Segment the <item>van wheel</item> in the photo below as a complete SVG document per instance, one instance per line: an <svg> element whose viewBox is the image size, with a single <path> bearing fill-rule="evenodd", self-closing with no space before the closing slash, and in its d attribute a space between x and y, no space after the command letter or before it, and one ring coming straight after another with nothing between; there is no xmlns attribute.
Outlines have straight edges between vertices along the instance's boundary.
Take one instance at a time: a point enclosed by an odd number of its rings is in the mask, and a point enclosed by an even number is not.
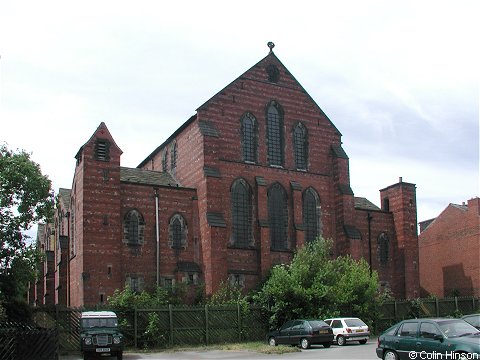
<svg viewBox="0 0 480 360"><path fill-rule="evenodd" d="M359 340L359 343L362 344L362 345L367 343L367 340Z"/></svg>
<svg viewBox="0 0 480 360"><path fill-rule="evenodd" d="M310 346L309 340L306 338L302 338L300 342L300 345L302 349L308 349Z"/></svg>
<svg viewBox="0 0 480 360"><path fill-rule="evenodd" d="M337 338L337 344L340 346L344 346L346 342L344 336L340 335L338 335Z"/></svg>

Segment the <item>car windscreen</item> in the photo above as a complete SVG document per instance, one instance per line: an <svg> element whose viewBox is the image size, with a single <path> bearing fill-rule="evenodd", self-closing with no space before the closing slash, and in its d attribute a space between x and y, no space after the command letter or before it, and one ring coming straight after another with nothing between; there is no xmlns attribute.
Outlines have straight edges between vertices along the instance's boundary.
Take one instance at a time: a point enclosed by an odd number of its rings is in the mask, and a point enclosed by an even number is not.
<svg viewBox="0 0 480 360"><path fill-rule="evenodd" d="M312 328L318 328L330 326L328 324L321 320L310 320L309 323Z"/></svg>
<svg viewBox="0 0 480 360"><path fill-rule="evenodd" d="M81 320L81 324L83 328L107 327L117 327L117 318L85 318Z"/></svg>
<svg viewBox="0 0 480 360"><path fill-rule="evenodd" d="M438 322L438 324L443 333L448 337L456 337L465 336L473 334L478 333L478 330L474 327L466 322L462 320L448 320L444 321Z"/></svg>
<svg viewBox="0 0 480 360"><path fill-rule="evenodd" d="M345 319L345 322L348 327L355 327L366 326L366 325L362 320L358 319Z"/></svg>
<svg viewBox="0 0 480 360"><path fill-rule="evenodd" d="M466 321L470 324L476 327L479 327L480 325L480 315L474 315L472 316L467 316L463 318Z"/></svg>

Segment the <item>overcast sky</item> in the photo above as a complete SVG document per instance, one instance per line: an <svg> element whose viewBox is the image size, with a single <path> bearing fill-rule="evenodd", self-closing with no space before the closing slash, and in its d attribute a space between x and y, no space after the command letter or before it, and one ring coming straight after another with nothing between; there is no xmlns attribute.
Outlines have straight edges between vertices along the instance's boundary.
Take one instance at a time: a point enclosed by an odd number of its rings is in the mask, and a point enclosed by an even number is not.
<svg viewBox="0 0 480 360"><path fill-rule="evenodd" d="M351 186L355 194L380 205L379 189L398 182L399 178L417 185L418 221L438 216L449 203L461 203L479 195L479 1L357 1L141 1L14 1L0 0L0 143L6 142L10 149L26 149L52 181L55 189L71 187L76 153L103 120L122 151L122 166L135 167L194 113L199 106L268 54L267 41L276 43L274 52L343 134L344 148L350 159Z"/></svg>

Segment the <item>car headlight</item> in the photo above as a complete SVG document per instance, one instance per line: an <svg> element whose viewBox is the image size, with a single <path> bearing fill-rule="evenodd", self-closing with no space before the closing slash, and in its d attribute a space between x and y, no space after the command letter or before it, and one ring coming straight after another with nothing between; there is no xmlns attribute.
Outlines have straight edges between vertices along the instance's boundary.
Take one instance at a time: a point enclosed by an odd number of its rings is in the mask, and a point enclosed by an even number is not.
<svg viewBox="0 0 480 360"><path fill-rule="evenodd" d="M113 343L116 344L120 344L121 342L121 337L117 336L114 336L113 339Z"/></svg>
<svg viewBox="0 0 480 360"><path fill-rule="evenodd" d="M85 337L84 340L85 345L91 345L92 343L92 338L90 337Z"/></svg>

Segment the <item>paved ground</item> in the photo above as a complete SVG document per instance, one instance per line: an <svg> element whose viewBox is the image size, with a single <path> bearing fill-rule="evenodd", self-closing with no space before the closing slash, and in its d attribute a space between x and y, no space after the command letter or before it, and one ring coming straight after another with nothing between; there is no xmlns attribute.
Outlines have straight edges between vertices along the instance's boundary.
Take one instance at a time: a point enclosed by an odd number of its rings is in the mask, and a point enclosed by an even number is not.
<svg viewBox="0 0 480 360"><path fill-rule="evenodd" d="M378 359L375 352L376 344L376 339L374 338L364 345L360 345L354 343L341 347L333 345L329 348L323 348L323 346L314 346L310 349L299 352L279 355L272 355L260 354L252 352L224 351L199 351L177 352L167 352L143 354L128 352L124 352L123 360L135 360L146 359L153 360L174 359L183 360L218 359L235 360L239 359L260 360L264 360L283 359L287 360L294 359L326 359L339 360L344 359L373 360ZM77 355L61 356L59 360L79 360L83 358L78 353ZM110 359L114 360L114 357L101 357L105 360Z"/></svg>

